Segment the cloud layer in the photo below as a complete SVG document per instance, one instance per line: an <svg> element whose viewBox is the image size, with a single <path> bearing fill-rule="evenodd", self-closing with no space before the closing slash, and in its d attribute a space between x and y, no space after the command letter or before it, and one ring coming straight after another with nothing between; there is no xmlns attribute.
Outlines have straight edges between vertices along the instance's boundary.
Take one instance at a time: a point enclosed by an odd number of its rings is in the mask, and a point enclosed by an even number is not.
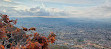
<svg viewBox="0 0 111 49"><path fill-rule="evenodd" d="M92 0L94 1L90 0L69 0L71 1L67 0L42 0L42 3L41 0L31 0L33 1L27 0L0 0L0 13L6 14L10 16L28 16L26 17L30 16L29 17L33 16L31 17L39 16L54 17L58 18L62 17L63 18L67 17L71 17L86 18L111 18L111 0ZM37 4L39 1L41 5Z"/></svg>
<svg viewBox="0 0 111 49"><path fill-rule="evenodd" d="M111 6L110 2L111 4L110 0L107 0L104 4L97 6L90 7L86 8L83 10L73 10L75 11L72 10L71 14L72 12L72 18L73 16L80 17L93 18L111 18Z"/></svg>
<svg viewBox="0 0 111 49"><path fill-rule="evenodd" d="M0 9L1 13L6 14L10 16L53 16L51 17L58 16L67 16L70 15L66 12L55 8L49 8L51 9L47 8L49 9L42 8L38 6L38 7L28 9L22 10L18 10L14 9L17 7L5 7L1 6L0 8L2 9Z"/></svg>

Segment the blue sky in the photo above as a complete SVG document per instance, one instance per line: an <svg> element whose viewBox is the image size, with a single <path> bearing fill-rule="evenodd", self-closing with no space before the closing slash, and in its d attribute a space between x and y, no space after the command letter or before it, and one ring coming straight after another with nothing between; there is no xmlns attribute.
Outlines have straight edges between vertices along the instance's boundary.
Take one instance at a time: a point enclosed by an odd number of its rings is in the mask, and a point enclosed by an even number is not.
<svg viewBox="0 0 111 49"><path fill-rule="evenodd" d="M44 17L59 18L66 18L73 17L88 18L107 18L111 17L111 8L110 3L111 5L111 0L0 0L0 13L10 15L8 16L21 17Z"/></svg>

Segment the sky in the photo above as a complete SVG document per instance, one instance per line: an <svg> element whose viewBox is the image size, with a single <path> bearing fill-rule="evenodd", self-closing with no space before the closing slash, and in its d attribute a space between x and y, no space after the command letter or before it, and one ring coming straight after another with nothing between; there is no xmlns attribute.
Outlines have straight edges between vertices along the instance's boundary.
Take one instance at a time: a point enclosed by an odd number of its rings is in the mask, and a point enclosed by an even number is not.
<svg viewBox="0 0 111 49"><path fill-rule="evenodd" d="M41 17L56 18L111 18L111 0L0 0L0 13L2 14L6 14L13 17Z"/></svg>

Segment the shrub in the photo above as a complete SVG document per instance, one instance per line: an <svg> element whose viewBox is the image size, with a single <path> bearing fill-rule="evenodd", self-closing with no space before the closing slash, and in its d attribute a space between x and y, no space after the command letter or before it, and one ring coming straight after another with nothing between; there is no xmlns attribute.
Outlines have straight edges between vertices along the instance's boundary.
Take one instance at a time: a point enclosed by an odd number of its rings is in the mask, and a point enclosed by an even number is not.
<svg viewBox="0 0 111 49"><path fill-rule="evenodd" d="M6 48L15 49L50 49L48 47L49 43L55 43L53 42L57 39L55 39L56 35L52 32L50 33L48 37L47 37L40 35L38 35L40 34L36 32L35 33L36 29L35 27L28 28L22 27L22 29L15 27L13 26L16 25L17 21L17 19L15 20L11 20L10 21L9 16L5 15L2 15L1 13L0 18L1 16L0 21L0 49L8 49ZM28 32L32 32L32 34L27 34Z"/></svg>

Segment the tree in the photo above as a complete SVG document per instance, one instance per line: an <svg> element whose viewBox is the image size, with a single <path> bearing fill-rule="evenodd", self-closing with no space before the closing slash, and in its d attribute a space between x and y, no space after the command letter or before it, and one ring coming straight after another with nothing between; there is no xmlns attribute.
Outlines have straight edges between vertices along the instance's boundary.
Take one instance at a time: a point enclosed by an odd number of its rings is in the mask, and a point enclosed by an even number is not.
<svg viewBox="0 0 111 49"><path fill-rule="evenodd" d="M5 15L2 15L1 13L0 18L1 16L0 21L0 49L8 49L6 48L15 49L50 49L48 47L49 43L55 43L53 42L57 39L55 39L56 36L52 31L51 34L50 33L48 37L43 36L36 32L35 33L36 29L35 27L28 28L22 27L22 29L15 27L14 24L15 26L17 22L17 18L16 20L11 20L10 21L9 16ZM27 32L31 32L31 30L33 34L27 34Z"/></svg>

